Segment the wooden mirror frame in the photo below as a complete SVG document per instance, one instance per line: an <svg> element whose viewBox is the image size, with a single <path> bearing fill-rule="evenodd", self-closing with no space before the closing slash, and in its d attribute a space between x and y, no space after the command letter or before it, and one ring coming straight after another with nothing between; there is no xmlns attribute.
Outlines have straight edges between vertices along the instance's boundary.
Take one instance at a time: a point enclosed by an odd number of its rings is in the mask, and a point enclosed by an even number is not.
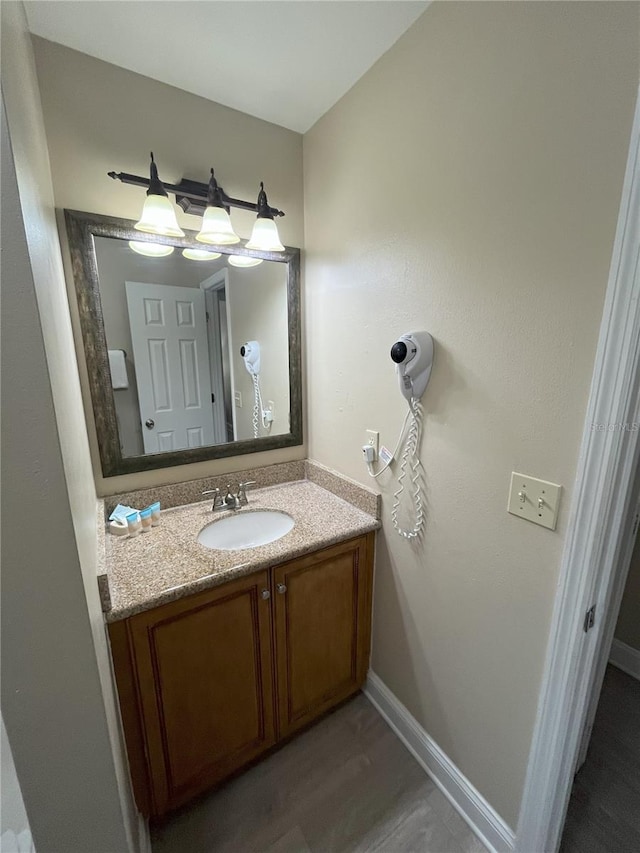
<svg viewBox="0 0 640 853"><path fill-rule="evenodd" d="M94 238L103 237L160 243L182 248L204 248L195 239L195 231L187 231L184 238L172 238L146 234L134 230L134 221L66 209L64 213L72 267L103 477L108 477L275 449L301 445L303 441L302 410L300 289L300 249L287 247L284 252L265 252L249 250L241 246L206 246L216 252L249 256L287 264L287 282L289 350L290 433L189 449L137 456L122 456L112 386L104 379L110 375L107 345L99 286L99 278Z"/></svg>

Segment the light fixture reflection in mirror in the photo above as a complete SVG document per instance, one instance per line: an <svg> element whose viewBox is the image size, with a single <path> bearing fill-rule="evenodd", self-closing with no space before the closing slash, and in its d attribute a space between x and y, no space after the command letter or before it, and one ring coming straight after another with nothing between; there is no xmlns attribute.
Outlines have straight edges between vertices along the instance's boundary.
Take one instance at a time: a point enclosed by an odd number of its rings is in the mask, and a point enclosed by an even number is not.
<svg viewBox="0 0 640 853"><path fill-rule="evenodd" d="M217 259L221 257L221 253L213 252L203 249L184 248L182 252L183 257L189 260L200 261L209 261Z"/></svg>
<svg viewBox="0 0 640 853"><path fill-rule="evenodd" d="M140 255L148 257L159 258L170 256L174 251L174 247L145 241L129 241L128 245L130 249Z"/></svg>
<svg viewBox="0 0 640 853"><path fill-rule="evenodd" d="M249 268L257 266L263 262L263 259L257 258L253 258L248 256L230 255L228 259L229 264L238 268Z"/></svg>

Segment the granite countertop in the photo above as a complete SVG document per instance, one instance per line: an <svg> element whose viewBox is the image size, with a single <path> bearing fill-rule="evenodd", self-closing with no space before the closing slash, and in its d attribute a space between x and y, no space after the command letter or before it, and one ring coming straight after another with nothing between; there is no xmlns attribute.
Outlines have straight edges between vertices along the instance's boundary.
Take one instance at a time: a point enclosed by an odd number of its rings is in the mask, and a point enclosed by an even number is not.
<svg viewBox="0 0 640 853"><path fill-rule="evenodd" d="M380 521L308 479L263 488L249 493L249 505L238 510L212 513L210 500L162 511L160 525L134 538L105 535L104 552L98 559L103 559L108 583L111 607L104 613L107 622L113 622L194 593L380 528ZM206 525L231 514L248 513L260 509L282 510L293 517L295 524L290 532L275 542L249 549L226 551L209 549L197 542L197 534Z"/></svg>

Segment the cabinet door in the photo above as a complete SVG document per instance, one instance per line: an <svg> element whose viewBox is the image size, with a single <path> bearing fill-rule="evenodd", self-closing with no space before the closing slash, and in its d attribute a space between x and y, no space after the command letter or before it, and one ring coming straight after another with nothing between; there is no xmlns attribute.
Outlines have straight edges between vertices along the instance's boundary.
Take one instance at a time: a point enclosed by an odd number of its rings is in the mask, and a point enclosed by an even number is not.
<svg viewBox="0 0 640 853"><path fill-rule="evenodd" d="M283 737L302 727L340 701L360 689L366 677L369 662L373 547L373 534L333 547L273 569L274 589L278 702L278 734Z"/></svg>
<svg viewBox="0 0 640 853"><path fill-rule="evenodd" d="M130 618L130 636L134 655L151 788L152 812L157 816L181 804L250 761L274 743L270 600L262 597L263 590L269 590L269 573L261 572Z"/></svg>

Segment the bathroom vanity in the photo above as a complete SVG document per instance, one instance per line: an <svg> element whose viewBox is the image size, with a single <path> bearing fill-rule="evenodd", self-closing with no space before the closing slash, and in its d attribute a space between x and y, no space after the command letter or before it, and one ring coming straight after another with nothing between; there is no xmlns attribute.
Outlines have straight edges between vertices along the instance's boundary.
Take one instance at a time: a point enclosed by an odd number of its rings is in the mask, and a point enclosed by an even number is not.
<svg viewBox="0 0 640 853"><path fill-rule="evenodd" d="M235 473L231 483L258 481L247 506L219 513L201 495L212 489L228 495L228 477L215 477L115 496L101 507L100 530L116 502L139 509L161 501L162 524L133 538L102 537L98 581L108 630L137 807L144 815L158 818L240 770L361 688L369 660L374 534L379 525L379 496L306 459ZM300 250L294 247L258 250L236 245L212 246L208 256L192 230L179 237L141 235L133 221L67 209L65 219L102 474L105 478L302 445L302 370L300 306ZM267 517L285 519L283 535L270 542L255 535ZM226 518L241 541L236 550L223 550L227 535L216 523ZM250 522L251 512L267 511Z"/></svg>
<svg viewBox="0 0 640 853"><path fill-rule="evenodd" d="M162 526L130 541L108 537L106 555L112 603L106 615L137 807L147 816L158 818L245 767L363 687L369 663L374 536L380 521L312 482L302 480L256 491L242 514L266 508L290 512L296 524L291 532L277 541L255 548L233 551L208 550L196 541L197 531L214 520L209 501L163 512Z"/></svg>

